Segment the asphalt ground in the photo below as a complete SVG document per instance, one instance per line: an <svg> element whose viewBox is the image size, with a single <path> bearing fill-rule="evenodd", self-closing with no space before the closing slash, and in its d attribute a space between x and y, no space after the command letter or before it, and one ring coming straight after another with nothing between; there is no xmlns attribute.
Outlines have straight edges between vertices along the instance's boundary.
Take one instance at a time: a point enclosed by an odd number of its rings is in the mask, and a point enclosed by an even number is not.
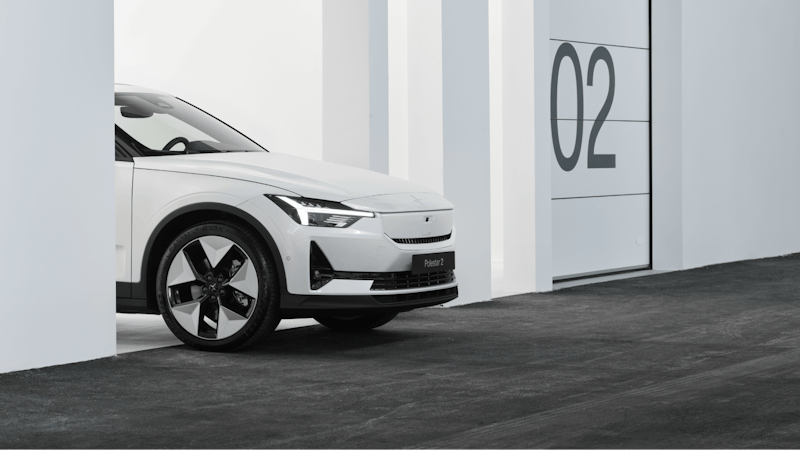
<svg viewBox="0 0 800 450"><path fill-rule="evenodd" d="M131 353L108 359L0 375L0 447L115 447L372 448L397 447L491 448L576 447L629 448L793 448L800 447L800 254L570 288L544 294L526 294L458 308L433 308L405 313L384 327L364 334L339 334L318 326L281 331L252 350L230 354L203 353L183 346Z"/></svg>

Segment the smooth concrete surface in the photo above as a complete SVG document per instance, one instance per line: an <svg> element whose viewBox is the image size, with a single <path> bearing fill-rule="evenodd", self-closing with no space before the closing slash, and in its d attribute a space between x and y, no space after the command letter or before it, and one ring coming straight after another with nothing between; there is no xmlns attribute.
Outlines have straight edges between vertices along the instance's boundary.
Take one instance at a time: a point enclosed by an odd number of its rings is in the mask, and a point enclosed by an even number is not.
<svg viewBox="0 0 800 450"><path fill-rule="evenodd" d="M800 255L749 261L576 287L542 294L526 294L458 308L433 308L406 313L377 331L358 334L338 334L319 326L283 331L249 351L227 354L199 352L182 346L127 354L101 360L0 375L0 447L384 448L388 447L489 448L589 447L594 448L797 448L800 437Z"/></svg>
<svg viewBox="0 0 800 450"><path fill-rule="evenodd" d="M117 343L117 355L127 353L181 345L183 343L173 335L160 315L140 314L118 314L116 315ZM289 319L281 321L275 330L279 331L307 326L319 325L314 319Z"/></svg>

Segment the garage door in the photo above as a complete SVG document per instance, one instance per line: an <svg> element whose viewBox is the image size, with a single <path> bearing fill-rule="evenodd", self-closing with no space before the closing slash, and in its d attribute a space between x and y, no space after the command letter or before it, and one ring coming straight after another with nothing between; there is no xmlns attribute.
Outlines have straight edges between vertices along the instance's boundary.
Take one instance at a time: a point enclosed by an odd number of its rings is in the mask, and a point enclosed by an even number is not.
<svg viewBox="0 0 800 450"><path fill-rule="evenodd" d="M551 131L553 140L552 177L553 272L555 281L616 272L649 268L651 263L650 236L650 95L649 0L552 0L551 5Z"/></svg>

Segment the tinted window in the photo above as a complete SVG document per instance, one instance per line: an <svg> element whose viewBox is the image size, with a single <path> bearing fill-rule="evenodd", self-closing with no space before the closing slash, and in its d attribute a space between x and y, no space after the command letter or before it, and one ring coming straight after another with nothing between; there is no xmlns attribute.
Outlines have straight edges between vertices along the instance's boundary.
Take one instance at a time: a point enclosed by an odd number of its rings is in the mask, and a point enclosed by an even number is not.
<svg viewBox="0 0 800 450"><path fill-rule="evenodd" d="M181 153L193 153L243 151L266 151L243 135L206 113L176 98L161 94L131 93L115 93L115 124L136 141L136 146L144 155L159 155Z"/></svg>

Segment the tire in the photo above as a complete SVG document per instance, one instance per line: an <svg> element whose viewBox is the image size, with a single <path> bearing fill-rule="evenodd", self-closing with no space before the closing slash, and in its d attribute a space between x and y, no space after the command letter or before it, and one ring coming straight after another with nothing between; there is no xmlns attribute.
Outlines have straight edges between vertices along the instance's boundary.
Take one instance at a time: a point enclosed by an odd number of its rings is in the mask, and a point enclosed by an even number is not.
<svg viewBox="0 0 800 450"><path fill-rule="evenodd" d="M377 328L389 322L397 316L397 313L391 313L387 314L364 315L356 316L327 316L313 317L317 322L335 331L348 332L352 332L365 331Z"/></svg>
<svg viewBox="0 0 800 450"><path fill-rule="evenodd" d="M180 233L168 247L161 258L156 277L156 296L161 315L174 335L186 344L199 349L213 351L226 351L241 350L255 344L274 330L280 321L280 298L276 267L270 251L255 233L233 222L225 221L210 221L193 226Z"/></svg>

